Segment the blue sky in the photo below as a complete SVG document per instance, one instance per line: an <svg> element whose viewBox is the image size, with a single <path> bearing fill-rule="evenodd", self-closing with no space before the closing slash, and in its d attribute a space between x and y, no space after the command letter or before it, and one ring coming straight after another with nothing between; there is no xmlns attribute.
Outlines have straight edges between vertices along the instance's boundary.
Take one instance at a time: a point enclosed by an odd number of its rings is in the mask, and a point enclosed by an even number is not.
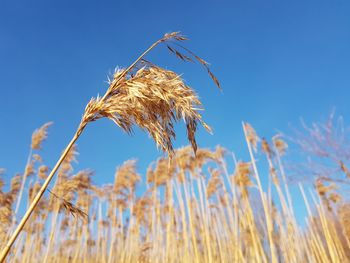
<svg viewBox="0 0 350 263"><path fill-rule="evenodd" d="M107 76L117 66L128 66L142 51L166 32L181 31L190 38L187 46L211 63L213 71L221 82L223 89L221 94L201 67L189 64L182 64L162 50L155 50L148 58L153 61L183 74L183 79L197 91L205 106L204 119L214 128L214 135L209 135L201 128L198 133L198 144L204 147L213 147L220 144L235 152L238 157L247 158L247 151L244 143L241 121L248 121L255 127L259 135L269 138L279 130L288 133L290 123L298 125L300 116L309 121L325 119L333 107L347 120L350 110L350 1L344 1L144 1L17 1L1 0L0 5L0 126L0 167L6 167L8 177L23 170L29 149L31 134L33 130L49 120L55 122L42 152L45 160L51 167L75 131L86 103L93 96L105 93ZM78 142L80 154L78 168L91 168L96 171L95 182L99 184L109 183L113 180L115 167L130 158L139 158L140 172L144 174L148 163L160 156L152 140L144 133L136 130L134 137L129 137L108 120L102 120L90 125ZM186 145L184 126L179 124L177 146Z"/></svg>

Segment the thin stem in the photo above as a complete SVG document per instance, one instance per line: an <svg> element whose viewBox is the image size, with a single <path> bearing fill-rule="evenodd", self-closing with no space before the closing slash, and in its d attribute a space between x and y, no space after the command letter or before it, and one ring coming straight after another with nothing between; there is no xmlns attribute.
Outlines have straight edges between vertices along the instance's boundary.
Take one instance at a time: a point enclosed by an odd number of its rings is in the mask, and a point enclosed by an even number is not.
<svg viewBox="0 0 350 263"><path fill-rule="evenodd" d="M21 186L17 201L15 210L15 214L14 216L16 217L18 212L22 196L26 180L28 174L27 173L27 169L30 163L32 156L33 149L31 147L30 150L27 160L27 162L25 167L25 171L23 175Z"/></svg>
<svg viewBox="0 0 350 263"><path fill-rule="evenodd" d="M14 214L13 215L11 226L9 233L7 235L6 239L7 239L14 228L17 220L18 212L24 189L28 173L27 174L28 167L30 164L30 163L32 156L33 150L31 146L30 149L30 150L28 155L24 173L22 179L20 190L18 196Z"/></svg>
<svg viewBox="0 0 350 263"><path fill-rule="evenodd" d="M123 72L122 73L119 77L112 85L105 94L102 98L101 101L105 100L109 94L109 92L108 91L114 88L119 82L134 66L149 52L155 47L159 44L165 41L164 40L163 38L154 43L146 50Z"/></svg>
<svg viewBox="0 0 350 263"><path fill-rule="evenodd" d="M246 127L244 121L242 124L250 156L252 163L252 165L255 176L260 194L265 215L266 219L266 228L268 236L270 246L271 260L273 263L277 262L277 258L275 252L275 245L273 239L272 233L273 229L273 225L272 220L270 216L270 208L267 203L265 192L263 190L258 171L256 164L256 161L254 157L250 141L248 140Z"/></svg>
<svg viewBox="0 0 350 263"><path fill-rule="evenodd" d="M34 199L30 206L27 210L21 221L14 232L6 245L3 249L0 256L0 262L3 263L10 250L13 244L23 228L25 224L29 218L34 209L37 205L48 186L53 177L68 153L76 141L79 137L82 131L85 127L85 125L84 125L77 130L80 132L76 132L57 162L55 166L47 178L37 194Z"/></svg>

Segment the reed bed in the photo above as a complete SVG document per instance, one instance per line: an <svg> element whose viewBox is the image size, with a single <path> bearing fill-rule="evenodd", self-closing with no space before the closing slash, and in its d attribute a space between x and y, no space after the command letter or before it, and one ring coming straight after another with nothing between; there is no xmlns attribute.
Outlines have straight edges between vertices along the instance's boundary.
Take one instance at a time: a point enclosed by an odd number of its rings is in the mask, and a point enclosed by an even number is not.
<svg viewBox="0 0 350 263"><path fill-rule="evenodd" d="M314 191L306 191L303 186L299 186L308 214L303 227L297 220L284 166L283 157L289 147L279 135L268 140L260 138L250 124L243 122L243 132L249 154L249 160L239 160L226 149L218 146L215 150L198 148L195 136L198 124L211 131L199 112L203 105L194 91L177 73L156 65L145 59L146 55L158 45L165 45L170 52L184 62L197 62L202 65L219 89L220 84L205 61L181 44L188 39L176 31L165 35L153 44L126 69L117 69L112 76L105 94L91 99L86 107L79 125L71 140L52 169L45 164L40 154L42 144L48 135L48 130L52 123L45 124L33 133L31 146L23 173L14 176L9 187L5 190L4 181L0 180L0 261L19 262L231 262L349 262L349 204L342 200L333 179L327 175L315 181ZM117 168L114 183L101 186L93 185L93 170L75 171L73 164L77 156L76 142L89 123L106 117L130 135L135 126L144 130L167 155L151 163L145 175L138 174L136 160L128 160ZM174 123L181 121L185 122L189 146L178 149L172 148L175 137ZM317 143L301 140L301 144L319 153L321 148L316 147L326 140L338 150L339 143L316 135ZM334 159L339 171L349 177L348 163L337 154ZM261 175L269 177L267 188L262 182ZM49 187L51 181L57 172L56 182ZM21 210L27 210L21 218ZM0 174L6 172L0 168Z"/></svg>
<svg viewBox="0 0 350 263"><path fill-rule="evenodd" d="M128 160L116 169L114 183L96 187L92 182L94 174L91 170L74 171L73 166L78 151L74 145L59 169L55 184L41 200L7 258L9 262L222 262L350 262L349 234L350 206L342 200L333 185L321 180L316 180L314 191L305 190L300 184L300 191L308 212L303 225L297 222L283 164L283 157L289 147L280 136L261 140L251 125L244 123L243 130L250 156L249 160L239 160L225 148L206 149L199 148L195 155L191 146L176 149L172 157L161 157L150 164L145 175L138 174L136 160ZM49 170L40 154L42 141L47 138L47 124L34 133L29 161L22 175L13 176L9 191L3 191L3 180L0 195L1 205L0 234L2 248L19 215L18 204L25 206L29 204L45 179ZM270 175L268 187L263 189L261 175Z"/></svg>

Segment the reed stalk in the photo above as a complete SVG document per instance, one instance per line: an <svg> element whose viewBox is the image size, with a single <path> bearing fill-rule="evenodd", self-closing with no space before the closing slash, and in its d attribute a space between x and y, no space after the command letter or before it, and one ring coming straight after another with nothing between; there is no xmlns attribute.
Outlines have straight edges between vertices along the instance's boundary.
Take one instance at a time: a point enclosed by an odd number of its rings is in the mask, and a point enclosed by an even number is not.
<svg viewBox="0 0 350 263"><path fill-rule="evenodd" d="M126 132L131 133L133 124L148 132L155 141L158 147L172 155L173 151L172 141L175 137L173 122L183 119L186 123L188 138L195 152L197 148L195 137L196 126L199 121L206 129L210 131L210 127L202 121L201 116L197 111L197 107L201 107L201 103L191 88L184 84L180 76L173 72L159 67L144 59L145 55L158 45L162 43L167 43L167 48L183 61L191 61L196 60L206 68L210 76L220 88L220 85L216 78L209 69L208 63L187 49L177 43L177 47L182 48L188 55L183 54L169 45L171 41L177 42L181 42L188 39L176 32L165 34L166 35L154 43L147 49L125 70L120 70L115 73L109 87L104 96L91 99L87 105L80 124L75 134L45 181L17 227L1 253L0 258L0 262L4 261L19 234L43 195L53 177L68 153L83 131L88 123L106 117L113 121Z"/></svg>

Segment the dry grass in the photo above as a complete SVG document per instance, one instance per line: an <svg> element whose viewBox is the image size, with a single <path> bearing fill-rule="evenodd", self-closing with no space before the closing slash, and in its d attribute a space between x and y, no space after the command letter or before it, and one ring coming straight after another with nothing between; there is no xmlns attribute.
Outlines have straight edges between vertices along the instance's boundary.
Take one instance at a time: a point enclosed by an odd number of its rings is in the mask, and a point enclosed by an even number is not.
<svg viewBox="0 0 350 263"><path fill-rule="evenodd" d="M199 148L195 156L191 146L175 150L172 158L163 157L150 164L146 177L137 173L136 160L127 161L116 169L114 184L102 186L93 185L91 179L93 173L88 170L74 172L73 167L77 152L76 147L71 151L59 171L59 175L54 186L48 195L42 199L26 226L24 234L20 236L8 258L9 262L31 262L35 261L58 262L272 262L350 262L349 243L349 204L336 198L337 193L334 184L324 182L319 180L315 181L314 198L308 198L302 186L301 193L305 198L305 204L308 208L305 228L298 224L289 200L290 196L284 173L282 157L287 151L287 145L279 135L271 139L272 144L266 139L260 139L250 124L244 124L248 147L256 148L250 160L236 162L232 171L227 170L231 152L220 147L213 150ZM15 176L11 183L11 189L7 192L1 191L0 234L4 240L12 223L12 218L21 183L21 176ZM33 179L26 184L26 199L31 200L44 180L47 167L41 162L35 162L33 166ZM259 186L256 157L263 159L264 155L268 164L270 179L269 189L263 190ZM142 183L144 177L144 193L136 192L136 187ZM40 149L36 149L35 154L39 154Z"/></svg>
<svg viewBox="0 0 350 263"><path fill-rule="evenodd" d="M173 151L172 141L175 137L174 123L182 119L186 124L188 138L195 153L197 148L195 137L198 121L210 132L209 126L204 123L198 111L201 106L201 103L192 89L184 83L182 79L176 73L153 64L143 58L154 48L160 44L166 44L169 50L183 61L197 61L204 66L216 85L220 88L220 84L209 68L208 63L188 49L178 43L188 40L178 32L174 32L165 35L153 44L126 69L116 71L106 92L103 97L92 98L86 107L80 124L75 133L52 170L34 196L30 205L2 251L0 257L0 262L5 259L15 241L21 232L48 187L56 172L67 160L72 149L88 123L105 117L110 119L126 132L131 133L133 124L148 132L155 141L158 147L172 155ZM16 213L18 210L24 185L28 175L33 174L33 163L41 158L31 161L32 150L40 149L40 145L47 135L47 128L52 124L48 123L33 133L32 144L28 159L16 208ZM184 53L180 53L172 44L182 49Z"/></svg>
<svg viewBox="0 0 350 263"><path fill-rule="evenodd" d="M195 92L188 86L187 86L179 75L173 71L164 69L144 59L145 55L152 49L159 44L165 43L170 51L184 61L192 61L197 60L205 67L217 86L220 87L219 82L209 69L208 63L196 55L191 51L178 44L188 39L177 32L174 32L166 35L161 39L156 42L147 50L132 64L126 69L119 69L114 73L113 77L109 82L109 87L103 97L92 98L86 107L78 132L79 135L89 122L105 117L110 119L126 132L130 134L134 125L144 130L153 138L156 143L162 150L172 154L173 150L172 141L175 137L174 127L174 123L180 120L184 120L186 125L188 138L195 152L197 148L195 137L195 133L199 122L210 132L210 127L203 122L198 110L202 109L202 105ZM179 52L172 45L178 46L188 53L187 55Z"/></svg>
<svg viewBox="0 0 350 263"><path fill-rule="evenodd" d="M306 219L307 229L298 225L293 209L282 158L289 147L279 134L271 139L272 143L258 136L251 124L242 123L250 159L243 161L234 160L234 167L231 172L228 167L230 153L221 147L211 150L198 148L195 138L198 123L210 131L198 111L203 108L195 92L174 72L160 67L146 60L145 56L158 45L165 44L170 51L183 61L198 62L202 65L219 88L220 84L204 60L182 45L186 38L175 31L166 35L151 46L133 63L126 69L116 70L103 97L92 98L86 107L77 131L52 170L45 165L39 154L42 142L47 138L47 130L51 123L46 124L34 132L27 163L23 174L12 177L10 190L5 193L0 180L0 236L2 252L0 261L10 252L7 259L11 262L238 262L349 262L349 205L342 200L330 176L315 181L315 191L307 195L301 185L300 189L309 213ZM74 172L73 166L77 153L75 143L89 122L107 117L129 134L135 125L147 132L159 148L168 153L167 157L160 158L148 167L143 195L135 192L143 177L137 172L136 161L130 160L117 168L114 184L99 187L92 184L93 171L87 170ZM190 146L174 150L173 141L175 137L174 124L182 119L185 123ZM257 156L265 158L268 166L269 182L267 189L263 188L259 173ZM17 219L24 194L29 207L12 235ZM342 160L336 152L338 169L348 176L347 160ZM299 143L322 154L325 150L307 140L300 140ZM47 188L56 171L58 175L52 190ZM316 133L316 139L323 143L324 138ZM323 129L331 135L331 127L327 126Z"/></svg>

